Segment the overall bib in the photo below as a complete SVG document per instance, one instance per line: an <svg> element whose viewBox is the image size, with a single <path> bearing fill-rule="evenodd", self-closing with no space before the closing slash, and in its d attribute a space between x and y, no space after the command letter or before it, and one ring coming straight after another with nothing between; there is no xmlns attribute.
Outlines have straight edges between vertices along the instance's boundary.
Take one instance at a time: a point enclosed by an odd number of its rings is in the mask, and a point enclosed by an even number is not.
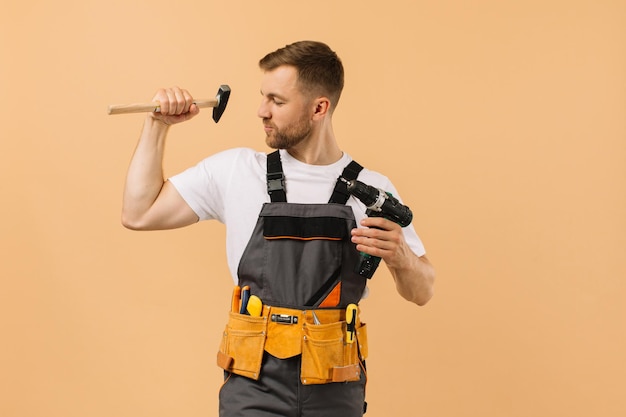
<svg viewBox="0 0 626 417"><path fill-rule="evenodd" d="M360 256L350 238L350 231L357 226L351 206L344 205L350 196L344 183L338 180L328 204L295 204L287 203L280 155L276 150L267 158L267 187L272 201L263 205L254 231L241 259L238 270L239 287L249 286L251 294L258 296L263 302L261 317L253 317L231 310L218 355L218 365L225 369L225 382L220 392L220 417L262 416L325 417L345 417L360 416L364 413L365 375L364 360L368 354L366 328L358 316L350 328L346 322L346 307L358 304L366 285L366 279L354 271ZM355 180L363 167L353 161L344 169L342 177ZM354 331L354 342L349 334Z"/></svg>

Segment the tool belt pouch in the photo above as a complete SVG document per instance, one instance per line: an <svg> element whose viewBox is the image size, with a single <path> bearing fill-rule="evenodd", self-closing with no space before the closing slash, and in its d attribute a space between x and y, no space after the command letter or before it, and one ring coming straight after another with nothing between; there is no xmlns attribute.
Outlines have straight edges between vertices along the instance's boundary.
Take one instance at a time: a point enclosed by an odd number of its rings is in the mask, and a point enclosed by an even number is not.
<svg viewBox="0 0 626 417"><path fill-rule="evenodd" d="M232 312L229 312L229 320L224 331L217 357L217 365L227 371L256 380L259 378L260 370L262 362L267 330L267 317L253 317Z"/></svg>
<svg viewBox="0 0 626 417"><path fill-rule="evenodd" d="M359 381L361 374L361 367L360 362L367 357L367 333L365 324L360 323L356 329L355 340L351 343L346 343L346 323L342 321L328 324L314 325L305 325L303 331L301 378L302 384L324 384L334 382Z"/></svg>

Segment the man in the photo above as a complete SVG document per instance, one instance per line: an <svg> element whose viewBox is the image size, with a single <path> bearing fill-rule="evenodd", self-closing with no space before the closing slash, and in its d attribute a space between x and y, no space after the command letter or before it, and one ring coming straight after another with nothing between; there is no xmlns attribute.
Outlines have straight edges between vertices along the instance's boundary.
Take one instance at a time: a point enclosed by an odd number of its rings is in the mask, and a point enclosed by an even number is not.
<svg viewBox="0 0 626 417"><path fill-rule="evenodd" d="M338 177L345 175L399 196L387 177L361 167L340 149L333 131L332 116L343 89L343 66L338 56L323 43L303 41L281 48L262 59L261 103L257 114L262 119L268 147L278 150L268 155L248 149L233 149L219 153L165 181L162 166L165 139L171 125L189 120L200 112L188 91L178 88L160 89L153 99L161 103L160 112L148 114L128 171L122 213L122 225L135 230L169 229L190 225L201 220L216 219L226 224L228 264L236 286L231 314L217 361L226 371L226 381L220 392L220 416L361 416L364 411L366 332L356 312L348 314L366 292L366 280L354 270L361 252L384 259L401 297L422 306L433 296L434 269L425 256L425 250L412 225L404 228L385 218L365 216L365 206L349 195ZM238 313L239 289L245 286L263 301L263 310L257 318Z"/></svg>

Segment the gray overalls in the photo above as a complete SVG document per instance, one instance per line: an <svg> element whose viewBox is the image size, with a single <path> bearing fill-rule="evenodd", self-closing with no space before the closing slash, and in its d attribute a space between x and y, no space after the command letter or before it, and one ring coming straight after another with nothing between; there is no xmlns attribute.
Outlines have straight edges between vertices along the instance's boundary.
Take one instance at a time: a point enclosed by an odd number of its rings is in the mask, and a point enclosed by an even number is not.
<svg viewBox="0 0 626 417"><path fill-rule="evenodd" d="M239 287L250 286L250 292L262 300L264 307L263 317L252 317L231 312L218 358L224 358L225 382L220 391L220 417L268 417L272 416L315 417L343 417L362 416L365 408L365 375L363 345L366 341L365 327L360 323L364 340L348 345L343 336L346 330L345 311L349 304L358 304L366 285L366 280L354 271L359 255L349 233L357 225L351 207L345 205L349 195L345 183L338 181L328 204L287 204L280 154L276 150L267 158L267 186L272 202L264 204L252 236L242 256L238 271ZM350 355L348 348L354 351L352 363L332 363L335 369L314 370L322 359L317 356L334 350L339 351L337 362ZM356 179L362 167L353 160L341 174L348 179ZM254 363L258 353L258 369L250 368L237 372L243 361ZM244 354L237 358L244 345L248 345ZM317 340L317 335L323 333L324 340ZM312 360L310 350L316 351Z"/></svg>

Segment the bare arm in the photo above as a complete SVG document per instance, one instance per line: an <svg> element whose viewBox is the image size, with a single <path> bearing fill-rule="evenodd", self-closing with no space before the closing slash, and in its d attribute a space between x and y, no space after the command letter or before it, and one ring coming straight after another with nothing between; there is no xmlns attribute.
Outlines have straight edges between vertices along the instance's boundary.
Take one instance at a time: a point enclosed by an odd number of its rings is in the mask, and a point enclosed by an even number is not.
<svg viewBox="0 0 626 417"><path fill-rule="evenodd" d="M165 180L162 165L167 134L171 125L188 120L195 116L199 111L188 91L177 88L159 90L153 99L161 104L161 113L150 113L146 117L141 135L129 166L124 192L122 212L122 224L129 229L138 230L147 230L170 229L184 226L197 222L199 218L186 203L171 183Z"/></svg>
<svg viewBox="0 0 626 417"><path fill-rule="evenodd" d="M400 226L389 220L377 217L369 217L362 220L361 225L368 228L358 228L352 230L352 241L357 244L357 250L371 255L380 257L384 260L394 279L398 293L404 298L421 306L427 303L433 295L433 289L435 274L433 266L425 256L418 257L409 247L405 240Z"/></svg>

